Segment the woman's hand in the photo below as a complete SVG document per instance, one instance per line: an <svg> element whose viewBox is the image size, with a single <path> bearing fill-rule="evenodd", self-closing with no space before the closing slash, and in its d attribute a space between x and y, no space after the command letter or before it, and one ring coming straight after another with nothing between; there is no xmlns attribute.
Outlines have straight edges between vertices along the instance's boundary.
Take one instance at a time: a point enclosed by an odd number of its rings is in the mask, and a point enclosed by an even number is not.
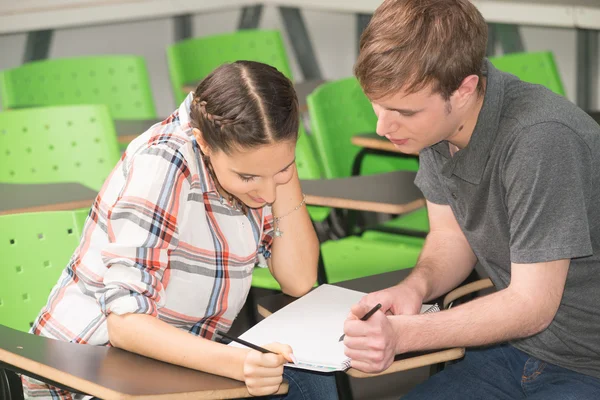
<svg viewBox="0 0 600 400"><path fill-rule="evenodd" d="M245 359L243 368L244 380L249 392L253 396L263 396L272 394L278 391L283 379L283 365L287 362L294 362L292 350L290 346L277 343L273 343L263 347L278 354L264 353L254 350L249 351Z"/></svg>

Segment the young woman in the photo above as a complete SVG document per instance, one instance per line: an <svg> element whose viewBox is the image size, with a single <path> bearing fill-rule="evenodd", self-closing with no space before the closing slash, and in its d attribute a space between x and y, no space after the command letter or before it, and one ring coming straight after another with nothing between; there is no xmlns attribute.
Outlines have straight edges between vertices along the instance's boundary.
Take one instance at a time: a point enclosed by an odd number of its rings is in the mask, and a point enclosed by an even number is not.
<svg viewBox="0 0 600 400"><path fill-rule="evenodd" d="M253 350L236 348L216 342L215 330L228 330L246 300L256 263L268 266L284 292L294 296L306 294L317 279L318 242L306 209L294 161L299 120L297 99L291 82L275 69L262 63L239 61L216 68L172 115L134 140L107 180L92 207L84 229L82 240L32 328L33 333L61 340L94 345L113 346L171 363L243 381L253 396L270 395L278 390L283 375L290 383L287 399L337 399L334 378L330 376L283 368L283 364L293 359L292 348L279 344L266 345L279 354L263 354ZM84 398L24 377L25 396L73 399Z"/></svg>

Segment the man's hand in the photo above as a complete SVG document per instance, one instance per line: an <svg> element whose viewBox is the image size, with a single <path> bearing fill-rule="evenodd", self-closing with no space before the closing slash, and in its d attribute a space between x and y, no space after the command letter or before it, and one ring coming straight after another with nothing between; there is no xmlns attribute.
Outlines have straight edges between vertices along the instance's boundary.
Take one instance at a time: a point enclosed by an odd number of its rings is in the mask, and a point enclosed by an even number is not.
<svg viewBox="0 0 600 400"><path fill-rule="evenodd" d="M351 310L351 314L345 322L344 327L345 339L344 337L345 355L352 359L351 366L361 371L369 373L377 373L385 370L392 364L395 354L396 343L398 337L386 315L380 311L375 312L367 321L359 320L372 308L364 304L359 303L353 306Z"/></svg>
<svg viewBox="0 0 600 400"><path fill-rule="evenodd" d="M385 314L402 315L412 315L420 313L423 297L414 289L402 283L401 284L379 291L371 293L365 296L360 300L359 304L370 309L378 303L383 304L381 309Z"/></svg>

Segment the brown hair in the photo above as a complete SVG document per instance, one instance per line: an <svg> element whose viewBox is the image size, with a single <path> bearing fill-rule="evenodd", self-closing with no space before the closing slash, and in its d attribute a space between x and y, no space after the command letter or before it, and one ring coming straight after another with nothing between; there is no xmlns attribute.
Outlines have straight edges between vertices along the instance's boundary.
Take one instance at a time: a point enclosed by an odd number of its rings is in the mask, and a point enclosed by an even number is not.
<svg viewBox="0 0 600 400"><path fill-rule="evenodd" d="M228 154L234 149L246 149L286 141L296 141L298 136L299 121L298 102L292 82L275 68L262 63L250 61L238 61L219 66L200 83L195 92L190 112L191 125L201 131L203 139L212 150L220 150Z"/></svg>
<svg viewBox="0 0 600 400"><path fill-rule="evenodd" d="M373 99L381 98L400 91L413 93L431 85L432 93L439 93L446 101L457 90L464 79L470 75L477 75L481 79L478 87L479 93L484 92L481 82L482 68L487 42L487 25L477 8L467 0L385 0L377 9L361 37L359 55L354 72L367 96Z"/></svg>

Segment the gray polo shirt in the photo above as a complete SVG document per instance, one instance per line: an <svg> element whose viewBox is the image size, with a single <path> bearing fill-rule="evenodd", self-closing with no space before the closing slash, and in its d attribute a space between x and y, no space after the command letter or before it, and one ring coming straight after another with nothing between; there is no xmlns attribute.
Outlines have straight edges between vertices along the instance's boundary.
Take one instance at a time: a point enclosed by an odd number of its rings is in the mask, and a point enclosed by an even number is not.
<svg viewBox="0 0 600 400"><path fill-rule="evenodd" d="M535 357L554 364L600 378L600 127L583 111L564 98L554 94L542 86L525 83L513 76L499 71L486 61L487 87L483 106L469 145L451 157L447 141L442 141L420 152L420 166L415 182L428 200L434 203L450 205L480 264L489 275L498 290L508 287L511 277L511 263L536 263L569 258L571 262L562 301L555 318L547 329L533 336L511 342L514 346Z"/></svg>

